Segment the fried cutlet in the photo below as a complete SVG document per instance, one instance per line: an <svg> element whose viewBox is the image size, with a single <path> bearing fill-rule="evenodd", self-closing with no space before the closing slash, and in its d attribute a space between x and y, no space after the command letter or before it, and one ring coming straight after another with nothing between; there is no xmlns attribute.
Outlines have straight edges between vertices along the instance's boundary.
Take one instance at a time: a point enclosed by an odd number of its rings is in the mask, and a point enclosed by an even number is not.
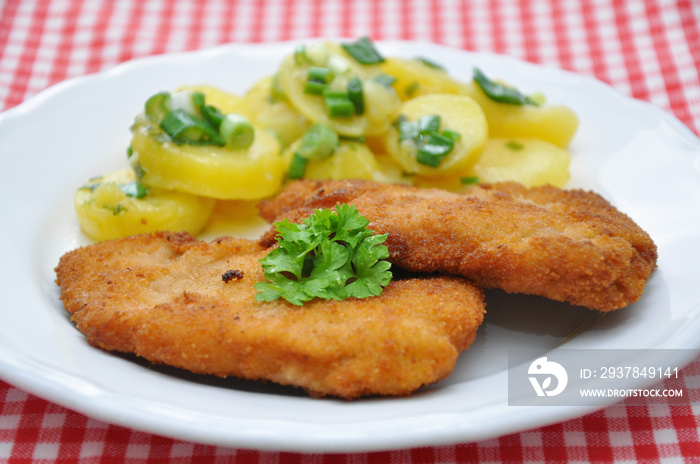
<svg viewBox="0 0 700 464"><path fill-rule="evenodd" d="M279 299L273 302L255 302L253 285L264 278L259 260L270 250L250 240L224 238L205 243L185 233L159 232L104 242L73 250L62 256L56 270L61 300L77 326L90 344L107 350L134 353L154 363L162 363L203 374L265 380L301 387L314 396L330 395L349 399L367 395L403 395L450 375L459 354L472 343L485 312L482 292L462 278L436 276L393 280L378 297L337 301L314 300L300 307Z"/></svg>
<svg viewBox="0 0 700 464"><path fill-rule="evenodd" d="M656 264L657 254L656 247L649 235L632 220L595 192L579 190L564 190L549 186L528 189L515 183L475 186L463 194L401 185L392 185L360 180L293 182L275 198L261 202L259 209L262 217L270 222L286 218L295 223L317 208L328 208L341 203L353 204L371 223L369 227L379 233L389 235L386 242L392 263L409 271L450 273L467 277L484 288L499 288L512 293L534 294L602 311L620 309L639 299ZM267 232L259 242L268 245L274 240L274 232Z"/></svg>

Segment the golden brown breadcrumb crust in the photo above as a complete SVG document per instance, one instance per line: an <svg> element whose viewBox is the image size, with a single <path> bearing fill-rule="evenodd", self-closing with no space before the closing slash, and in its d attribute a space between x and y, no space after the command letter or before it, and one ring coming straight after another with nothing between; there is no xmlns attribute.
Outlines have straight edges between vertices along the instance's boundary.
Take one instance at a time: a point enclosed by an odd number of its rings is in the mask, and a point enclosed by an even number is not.
<svg viewBox="0 0 700 464"><path fill-rule="evenodd" d="M304 181L293 182L278 196L259 204L261 216L270 222L286 217L292 221L300 221L318 208L330 208L339 203L352 204L371 221L370 227L378 233L388 234L387 245L392 263L410 271L450 273L468 277L483 288L500 288L508 292L534 294L602 311L619 309L639 299L656 264L657 250L651 238L633 221L596 193L580 190L565 190L549 186L529 189L513 182L473 187L462 195L435 189L424 189L403 185L391 185L359 180L323 181ZM274 242L274 230L270 231L259 240L264 246Z"/></svg>
<svg viewBox="0 0 700 464"><path fill-rule="evenodd" d="M253 283L264 279L259 261L269 250L252 241L229 238L204 243L185 233L159 232L95 244L71 251L62 256L56 270L61 299L76 325L90 344L108 350L134 353L156 363L163 363L204 374L266 380L302 387L315 396L331 395L350 399L365 395L403 395L448 376L454 368L459 353L472 343L484 315L483 293L463 278L435 276L392 281L379 297L338 301L313 300L300 308L281 300L273 302L255 302Z"/></svg>

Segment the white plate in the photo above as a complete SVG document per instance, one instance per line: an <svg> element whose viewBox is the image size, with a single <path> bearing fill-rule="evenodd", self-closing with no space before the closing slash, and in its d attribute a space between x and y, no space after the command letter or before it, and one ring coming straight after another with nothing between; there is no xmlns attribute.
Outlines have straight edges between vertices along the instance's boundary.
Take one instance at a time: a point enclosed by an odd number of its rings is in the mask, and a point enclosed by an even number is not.
<svg viewBox="0 0 700 464"><path fill-rule="evenodd" d="M294 44L228 46L192 53L161 56L133 61L107 71L57 85L16 108L0 114L0 150L2 238L0 242L0 376L22 389L102 420L171 437L232 447L308 451L352 451L390 449L480 440L580 416L592 409L577 407L516 407L507 405L507 352L509 347L535 347L547 352L574 333L566 348L687 348L691 356L673 355L681 366L690 361L700 346L700 307L697 302L697 265L700 261L700 141L673 117L649 105L626 98L593 79L490 54L475 54L424 43L385 42L378 44L385 56L428 57L447 66L451 74L468 80L476 64L488 74L511 81L527 92L543 90L551 102L567 103L580 115L581 127L571 147L574 159L570 186L595 189L628 214L652 235L659 248L659 264L640 303L601 318L593 311L568 308L537 298L488 293L488 315L474 346L461 357L453 376L408 398L369 399L351 402L311 399L291 389L235 380L217 380L149 366L130 358L91 348L70 322L59 301L53 270L61 254L86 242L78 230L72 211L73 190L91 176L126 166L125 154L132 118L149 95L190 83L209 83L241 94L257 79L274 72L283 55L291 51Z"/></svg>

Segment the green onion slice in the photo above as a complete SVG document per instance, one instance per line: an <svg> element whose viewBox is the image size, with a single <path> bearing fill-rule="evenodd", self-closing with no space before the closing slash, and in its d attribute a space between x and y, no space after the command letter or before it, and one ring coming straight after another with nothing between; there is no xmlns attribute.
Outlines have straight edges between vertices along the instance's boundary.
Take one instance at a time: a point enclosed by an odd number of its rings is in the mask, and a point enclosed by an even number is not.
<svg viewBox="0 0 700 464"><path fill-rule="evenodd" d="M148 189L144 185L137 181L133 181L125 184L120 184L119 187L127 196L132 197L138 199L145 197L148 193Z"/></svg>
<svg viewBox="0 0 700 464"><path fill-rule="evenodd" d="M329 117L347 117L352 116L355 112L355 108L351 100L348 92L326 89L323 93L324 100Z"/></svg>
<svg viewBox="0 0 700 464"><path fill-rule="evenodd" d="M211 105L203 105L201 109L202 114L205 120L211 124L215 129L219 130L221 123L225 116L219 109Z"/></svg>
<svg viewBox="0 0 700 464"><path fill-rule="evenodd" d="M296 152L293 157L290 165L289 170L287 175L289 179L299 179L303 178L305 173L306 167L308 163L308 159L302 156L297 152Z"/></svg>
<svg viewBox="0 0 700 464"><path fill-rule="evenodd" d="M436 114L434 115L425 115L416 121L408 121L404 116L400 116L396 124L399 131L399 141L410 140L416 144L417 150L417 161L422 164L433 167L437 167L450 152L454 148L454 144L461 138L461 134L455 131L448 129L440 130L441 117Z"/></svg>
<svg viewBox="0 0 700 464"><path fill-rule="evenodd" d="M306 44L300 44L295 48L293 56L294 60L297 65L302 65L308 63L309 59L306 53Z"/></svg>
<svg viewBox="0 0 700 464"><path fill-rule="evenodd" d="M171 95L167 92L160 92L150 97L145 104L145 113L148 118L155 122L160 122L170 110L171 102Z"/></svg>
<svg viewBox="0 0 700 464"><path fill-rule="evenodd" d="M342 46L348 54L349 54L357 61L362 64L377 64L385 61L383 57L375 47L373 43L368 37L364 36L354 42L342 44Z"/></svg>
<svg viewBox="0 0 700 464"><path fill-rule="evenodd" d="M271 92L270 98L271 98L273 102L278 101L287 101L287 96L279 81L279 75L275 74L272 79Z"/></svg>
<svg viewBox="0 0 700 464"><path fill-rule="evenodd" d="M418 144L417 159L418 162L432 167L437 167L453 148L454 144L453 140L434 131L430 131L430 133L422 136Z"/></svg>
<svg viewBox="0 0 700 464"><path fill-rule="evenodd" d="M311 66L308 71L308 76L305 85L304 92L308 94L321 95L333 78L333 72L328 68L313 66Z"/></svg>
<svg viewBox="0 0 700 464"><path fill-rule="evenodd" d="M523 144L515 140L511 140L507 142L506 141L505 146L508 148L514 151L519 151L523 149L524 148Z"/></svg>
<svg viewBox="0 0 700 464"><path fill-rule="evenodd" d="M300 156L306 159L314 159L319 160L329 157L335 150L338 146L339 140L337 133L324 124L316 123L308 128L302 139L301 144L296 153Z"/></svg>
<svg viewBox="0 0 700 464"><path fill-rule="evenodd" d="M417 60L421 62L425 65L431 68L436 69L442 71L446 71L445 67L438 63L427 58L423 57L418 57Z"/></svg>
<svg viewBox="0 0 700 464"><path fill-rule="evenodd" d="M389 74L383 73L376 75L374 78L375 81L385 86L386 87L390 87L395 83L397 79L396 77Z"/></svg>
<svg viewBox="0 0 700 464"><path fill-rule="evenodd" d="M474 68L474 80L490 99L497 102L518 105L520 106L525 105L540 106L535 100L530 97L525 95L518 90L495 82L490 79L478 68Z"/></svg>
<svg viewBox="0 0 700 464"><path fill-rule="evenodd" d="M476 184L480 181L479 180L478 176L472 176L468 177L464 177L460 178L460 181L461 185L467 185Z"/></svg>
<svg viewBox="0 0 700 464"><path fill-rule="evenodd" d="M255 133L253 125L243 115L232 113L224 117L219 128L219 133L225 143L226 147L235 150L242 149L246 149L250 147L254 141Z"/></svg>
<svg viewBox="0 0 700 464"><path fill-rule="evenodd" d="M352 103L354 107L355 114L360 115L364 114L364 98L363 85L362 80L356 76L351 78L348 82L347 86L348 90L348 98Z"/></svg>
<svg viewBox="0 0 700 464"><path fill-rule="evenodd" d="M192 115L181 109L177 109L168 113L159 124L161 128L171 139L176 144L212 145L225 146L225 141L216 130L205 120L196 116Z"/></svg>

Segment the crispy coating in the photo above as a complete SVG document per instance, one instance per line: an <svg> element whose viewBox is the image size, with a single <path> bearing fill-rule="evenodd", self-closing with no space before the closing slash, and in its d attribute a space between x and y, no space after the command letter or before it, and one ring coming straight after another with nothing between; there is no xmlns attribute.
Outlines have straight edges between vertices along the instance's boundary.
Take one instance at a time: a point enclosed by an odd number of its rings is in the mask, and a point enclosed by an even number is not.
<svg viewBox="0 0 700 464"><path fill-rule="evenodd" d="M388 235L387 243L393 264L412 271L450 273L468 277L483 288L500 288L508 292L534 294L602 311L619 309L639 299L656 264L657 255L656 246L647 233L598 194L580 190L564 190L549 186L528 189L514 182L473 187L462 195L435 189L423 189L402 185L390 185L358 180L339 181L301 181L290 184L278 197L259 203L260 215L270 222L286 217L291 221L299 221L318 208L330 208L339 203L352 204L371 221L369 228ZM272 229L261 238L260 243L269 244L275 240Z"/></svg>
<svg viewBox="0 0 700 464"><path fill-rule="evenodd" d="M163 363L203 374L267 380L282 384L302 387L314 396L330 395L349 399L367 395L403 395L448 376L454 368L458 355L472 343L484 315L483 293L463 278L435 276L392 281L379 297L338 301L314 300L299 308L282 300L271 302L255 302L253 283L264 279L259 261L269 250L250 240L226 238L204 243L185 233L159 232L95 244L71 251L62 256L56 270L61 299L76 325L90 344L108 350L134 353L156 363Z"/></svg>

